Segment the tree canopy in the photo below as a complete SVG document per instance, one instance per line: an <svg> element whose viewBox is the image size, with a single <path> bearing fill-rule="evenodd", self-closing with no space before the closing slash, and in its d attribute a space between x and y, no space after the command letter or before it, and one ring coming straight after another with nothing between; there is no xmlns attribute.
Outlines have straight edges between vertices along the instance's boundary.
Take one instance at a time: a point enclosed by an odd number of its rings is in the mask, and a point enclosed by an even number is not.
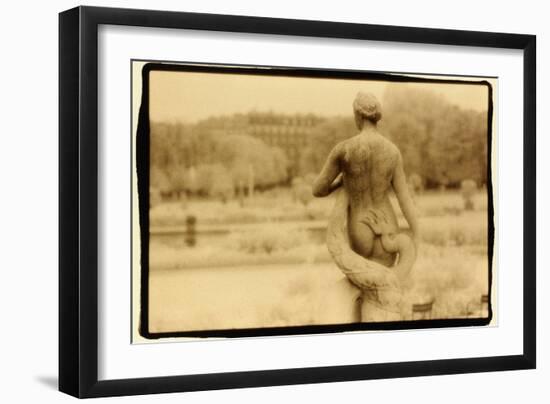
<svg viewBox="0 0 550 404"><path fill-rule="evenodd" d="M221 136L195 126L160 124L153 124L151 131L151 186L163 190L182 190L207 196L216 194L231 195L230 189L241 188L253 182L255 187L268 187L287 181L287 158L280 148L268 145L261 140L247 135L229 135Z"/></svg>

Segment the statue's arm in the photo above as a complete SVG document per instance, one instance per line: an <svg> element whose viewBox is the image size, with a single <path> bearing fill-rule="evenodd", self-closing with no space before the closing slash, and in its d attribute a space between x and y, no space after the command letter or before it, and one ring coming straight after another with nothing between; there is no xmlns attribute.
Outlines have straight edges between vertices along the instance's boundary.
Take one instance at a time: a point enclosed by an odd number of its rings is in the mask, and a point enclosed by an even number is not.
<svg viewBox="0 0 550 404"><path fill-rule="evenodd" d="M312 192L315 197L323 197L328 195L341 186L343 182L340 167L341 146L338 143L331 151L320 173L314 182Z"/></svg>
<svg viewBox="0 0 550 404"><path fill-rule="evenodd" d="M420 232L417 212L413 201L410 194L408 185L406 181L401 154L399 153L398 159L393 176L392 183L393 188L398 200L401 209L411 229L416 244L417 244L420 236Z"/></svg>

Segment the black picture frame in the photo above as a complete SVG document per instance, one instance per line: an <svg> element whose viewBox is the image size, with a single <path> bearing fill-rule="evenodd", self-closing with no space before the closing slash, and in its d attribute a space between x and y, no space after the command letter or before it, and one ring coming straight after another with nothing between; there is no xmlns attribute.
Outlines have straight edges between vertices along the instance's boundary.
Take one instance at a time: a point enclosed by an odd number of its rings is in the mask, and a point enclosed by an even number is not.
<svg viewBox="0 0 550 404"><path fill-rule="evenodd" d="M174 12L86 7L78 7L59 14L59 320L59 390L80 398L283 385L494 371L536 368L536 108L536 36L528 35L403 27L316 21ZM98 91L98 28L100 24L198 30L382 41L518 49L523 51L523 139L524 145L523 168L523 231L523 353L519 355L421 361L203 374L111 380L98 380Z"/></svg>

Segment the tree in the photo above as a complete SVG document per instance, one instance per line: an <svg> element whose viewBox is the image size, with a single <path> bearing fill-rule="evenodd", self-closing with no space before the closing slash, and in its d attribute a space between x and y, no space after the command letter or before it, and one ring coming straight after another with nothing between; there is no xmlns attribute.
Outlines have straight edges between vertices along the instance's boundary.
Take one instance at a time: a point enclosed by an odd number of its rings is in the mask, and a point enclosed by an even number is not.
<svg viewBox="0 0 550 404"><path fill-rule="evenodd" d="M150 200L151 204L156 204L160 202L163 198L167 198L172 194L173 188L170 180L168 175L167 175L166 171L156 166L152 166L150 169Z"/></svg>
<svg viewBox="0 0 550 404"><path fill-rule="evenodd" d="M304 178L300 177L295 177L292 182L292 187L293 191L294 199L302 204L306 207L310 203L313 198L312 190L311 185L308 184Z"/></svg>
<svg viewBox="0 0 550 404"><path fill-rule="evenodd" d="M466 179L461 182L461 192L464 202L464 210L474 210L474 205L473 198L476 188L476 182L470 179Z"/></svg>
<svg viewBox="0 0 550 404"><path fill-rule="evenodd" d="M300 174L302 175L313 172L316 173L320 171L328 155L332 149L337 143L357 134L358 130L352 117L344 118L340 117L336 117L331 119L326 120L315 126L310 136L311 140L304 153L300 165Z"/></svg>
<svg viewBox="0 0 550 404"><path fill-rule="evenodd" d="M383 100L383 116L379 126L381 131L397 145L402 154L406 173L418 173L424 180L427 187L448 186L458 187L462 180L470 178L480 183L486 182L487 152L487 113L465 110L449 103L445 98L429 91L417 89L400 84L399 86L389 85Z"/></svg>
<svg viewBox="0 0 550 404"><path fill-rule="evenodd" d="M226 203L228 199L232 198L234 194L234 188L233 181L230 174L225 170L219 172L213 180L209 194L210 196L219 197L223 203Z"/></svg>
<svg viewBox="0 0 550 404"><path fill-rule="evenodd" d="M222 164L204 164L197 166L196 170L197 174L198 192L205 196L214 196L215 192L221 188L220 186L215 184L220 180L217 179L221 178L222 180L227 178L227 174L225 169Z"/></svg>
<svg viewBox="0 0 550 404"><path fill-rule="evenodd" d="M247 135L229 135L219 140L219 156L218 158L231 173L236 184L249 184L252 174L254 186L269 186L282 183L287 180L287 169L288 165L287 160L282 151L275 147L271 147L261 140Z"/></svg>
<svg viewBox="0 0 550 404"><path fill-rule="evenodd" d="M409 189L410 189L412 195L415 195L423 192L424 188L424 184L423 180L421 176L415 173L413 173L409 175L408 180Z"/></svg>

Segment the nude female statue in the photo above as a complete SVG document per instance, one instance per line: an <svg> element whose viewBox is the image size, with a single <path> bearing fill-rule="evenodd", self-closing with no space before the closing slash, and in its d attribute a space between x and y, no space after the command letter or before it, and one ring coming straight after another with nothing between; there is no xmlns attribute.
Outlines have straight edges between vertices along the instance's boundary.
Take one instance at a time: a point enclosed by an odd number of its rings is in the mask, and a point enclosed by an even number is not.
<svg viewBox="0 0 550 404"><path fill-rule="evenodd" d="M377 130L377 123L381 117L381 107L376 98L371 94L359 92L353 104L355 119L359 134L337 144L330 153L321 172L313 184L313 194L317 197L325 197L343 185L348 198L347 227L350 246L353 251L364 258L376 268L378 264L393 269L398 278L403 279L409 272L416 258L416 248L419 235L419 228L414 205L410 195L404 172L401 154L398 148ZM389 197L390 190L394 191L402 211L412 231L412 239L404 233L399 233L396 215L392 208ZM354 281L355 285L361 281Z"/></svg>

